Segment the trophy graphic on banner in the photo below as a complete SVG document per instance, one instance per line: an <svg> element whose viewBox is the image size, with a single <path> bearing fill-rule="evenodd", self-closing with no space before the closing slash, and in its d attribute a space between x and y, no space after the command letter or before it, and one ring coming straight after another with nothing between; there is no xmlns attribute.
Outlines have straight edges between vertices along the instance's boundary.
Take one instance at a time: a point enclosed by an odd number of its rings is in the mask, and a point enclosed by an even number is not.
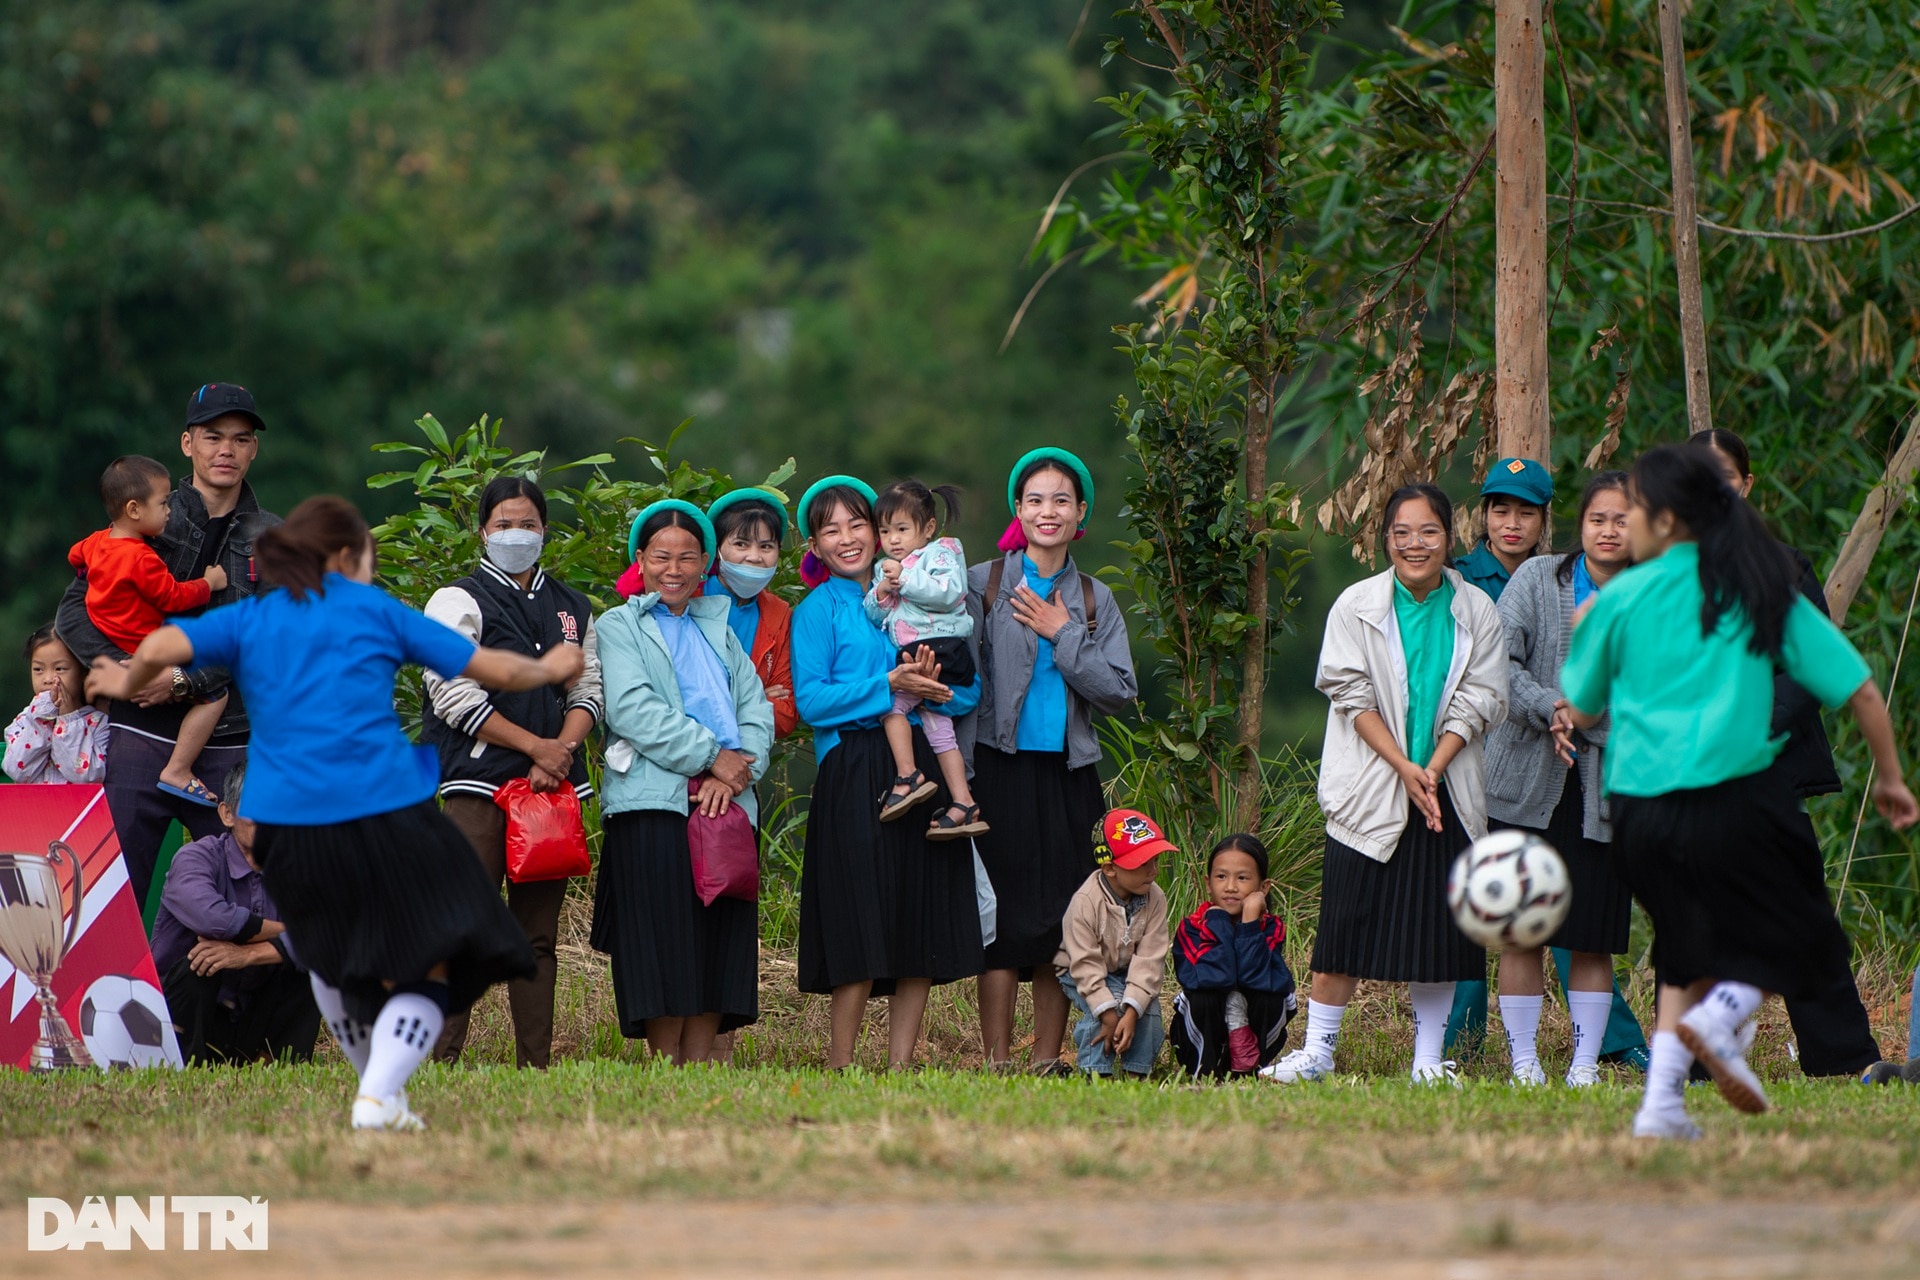
<svg viewBox="0 0 1920 1280"><path fill-rule="evenodd" d="M31 1051L30 1070L40 1072L94 1065L80 1037L76 1036L58 1011L50 984L78 933L84 900L83 879L79 857L62 840L49 841L46 855L0 851L0 950L24 979L33 982L41 1012L40 1033ZM72 868L72 911L69 917L55 871L63 860Z"/></svg>

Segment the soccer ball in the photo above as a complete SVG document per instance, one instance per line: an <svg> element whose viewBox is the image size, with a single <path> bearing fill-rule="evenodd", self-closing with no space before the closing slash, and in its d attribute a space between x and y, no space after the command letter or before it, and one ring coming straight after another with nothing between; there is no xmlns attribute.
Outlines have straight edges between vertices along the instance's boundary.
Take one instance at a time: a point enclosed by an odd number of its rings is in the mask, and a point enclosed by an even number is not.
<svg viewBox="0 0 1920 1280"><path fill-rule="evenodd" d="M162 993L148 982L131 976L109 974L96 979L86 990L80 1010L80 1032L86 1048L97 1065L110 1071L152 1066L177 1066L181 1062L177 1039Z"/></svg>
<svg viewBox="0 0 1920 1280"><path fill-rule="evenodd" d="M1470 845L1454 862L1448 881L1448 903L1460 930L1476 943L1487 948L1538 947L1560 927L1570 907L1571 889L1566 865L1556 850L1538 836L1524 831L1504 830L1490 833Z"/></svg>

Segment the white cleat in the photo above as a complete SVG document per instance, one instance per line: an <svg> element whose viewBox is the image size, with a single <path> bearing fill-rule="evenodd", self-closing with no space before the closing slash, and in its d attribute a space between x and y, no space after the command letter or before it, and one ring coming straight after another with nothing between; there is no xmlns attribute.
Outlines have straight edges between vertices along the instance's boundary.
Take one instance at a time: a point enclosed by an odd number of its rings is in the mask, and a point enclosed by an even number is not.
<svg viewBox="0 0 1920 1280"><path fill-rule="evenodd" d="M1546 1076L1540 1063L1536 1059L1513 1065L1510 1082L1517 1087L1530 1088L1544 1086L1546 1082Z"/></svg>
<svg viewBox="0 0 1920 1280"><path fill-rule="evenodd" d="M1463 1087L1455 1060L1446 1060L1437 1064L1415 1067L1411 1073L1411 1083L1416 1086L1449 1085L1456 1089Z"/></svg>
<svg viewBox="0 0 1920 1280"><path fill-rule="evenodd" d="M1632 1129L1632 1136L1637 1139L1696 1141L1703 1137L1703 1131L1682 1111L1675 1109L1649 1113L1644 1110L1636 1114Z"/></svg>
<svg viewBox="0 0 1920 1280"><path fill-rule="evenodd" d="M1595 1064L1579 1064L1569 1069L1564 1081L1567 1088L1586 1088L1598 1085L1601 1081L1601 1073Z"/></svg>
<svg viewBox="0 0 1920 1280"><path fill-rule="evenodd" d="M403 1090L383 1100L361 1095L356 1098L352 1112L352 1129L367 1130L401 1132L416 1132L426 1129L425 1121L411 1111Z"/></svg>
<svg viewBox="0 0 1920 1280"><path fill-rule="evenodd" d="M1285 1084L1320 1082L1333 1073L1332 1063L1304 1048L1291 1051L1283 1057L1257 1072L1258 1077L1266 1081Z"/></svg>
<svg viewBox="0 0 1920 1280"><path fill-rule="evenodd" d="M1736 1109L1749 1114L1762 1114L1770 1108L1760 1081L1744 1059L1752 1038L1742 1036L1743 1029L1728 1031L1704 1006L1697 1006L1681 1019L1676 1035L1713 1078L1723 1097Z"/></svg>

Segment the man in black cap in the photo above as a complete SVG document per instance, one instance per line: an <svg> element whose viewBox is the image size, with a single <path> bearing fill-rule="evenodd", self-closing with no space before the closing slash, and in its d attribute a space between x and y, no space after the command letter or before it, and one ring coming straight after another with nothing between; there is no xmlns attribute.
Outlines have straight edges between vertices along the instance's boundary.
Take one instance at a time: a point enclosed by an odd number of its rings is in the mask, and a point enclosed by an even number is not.
<svg viewBox="0 0 1920 1280"><path fill-rule="evenodd" d="M259 584L253 561L254 538L281 520L261 509L245 477L258 452L258 434L265 426L247 389L231 383L206 383L189 397L181 448L192 469L172 493L166 530L150 542L177 580L199 578L214 563L225 568L229 586L213 595L210 608L253 594ZM136 900L144 906L168 825L177 818L195 840L223 832L216 808L161 791L156 785L171 753L184 713L208 692L228 685L228 672L215 667L187 673L172 667L130 701L111 703L105 789ZM85 581L77 579L63 597L55 620L58 636L83 664L118 652L87 618ZM244 760L248 723L243 701L235 689L197 768L203 778L221 778Z"/></svg>

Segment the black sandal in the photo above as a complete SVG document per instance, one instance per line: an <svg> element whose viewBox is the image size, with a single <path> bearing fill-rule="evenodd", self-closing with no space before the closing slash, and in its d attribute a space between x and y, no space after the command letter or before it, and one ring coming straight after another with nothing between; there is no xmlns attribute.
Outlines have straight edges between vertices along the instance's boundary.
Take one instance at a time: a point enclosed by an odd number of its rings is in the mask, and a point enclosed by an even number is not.
<svg viewBox="0 0 1920 1280"><path fill-rule="evenodd" d="M932 796L938 791L937 785L926 779L923 772L916 769L912 774L896 776L888 791L882 793L878 800L880 807L878 818L882 823L893 821ZM904 786L909 789L905 794L895 794L895 789Z"/></svg>
<svg viewBox="0 0 1920 1280"><path fill-rule="evenodd" d="M934 818L927 831L927 839L937 841L945 841L970 837L990 831L990 826L981 819L978 804L964 805L955 802L944 809ZM953 816L956 811L961 815L956 821Z"/></svg>

